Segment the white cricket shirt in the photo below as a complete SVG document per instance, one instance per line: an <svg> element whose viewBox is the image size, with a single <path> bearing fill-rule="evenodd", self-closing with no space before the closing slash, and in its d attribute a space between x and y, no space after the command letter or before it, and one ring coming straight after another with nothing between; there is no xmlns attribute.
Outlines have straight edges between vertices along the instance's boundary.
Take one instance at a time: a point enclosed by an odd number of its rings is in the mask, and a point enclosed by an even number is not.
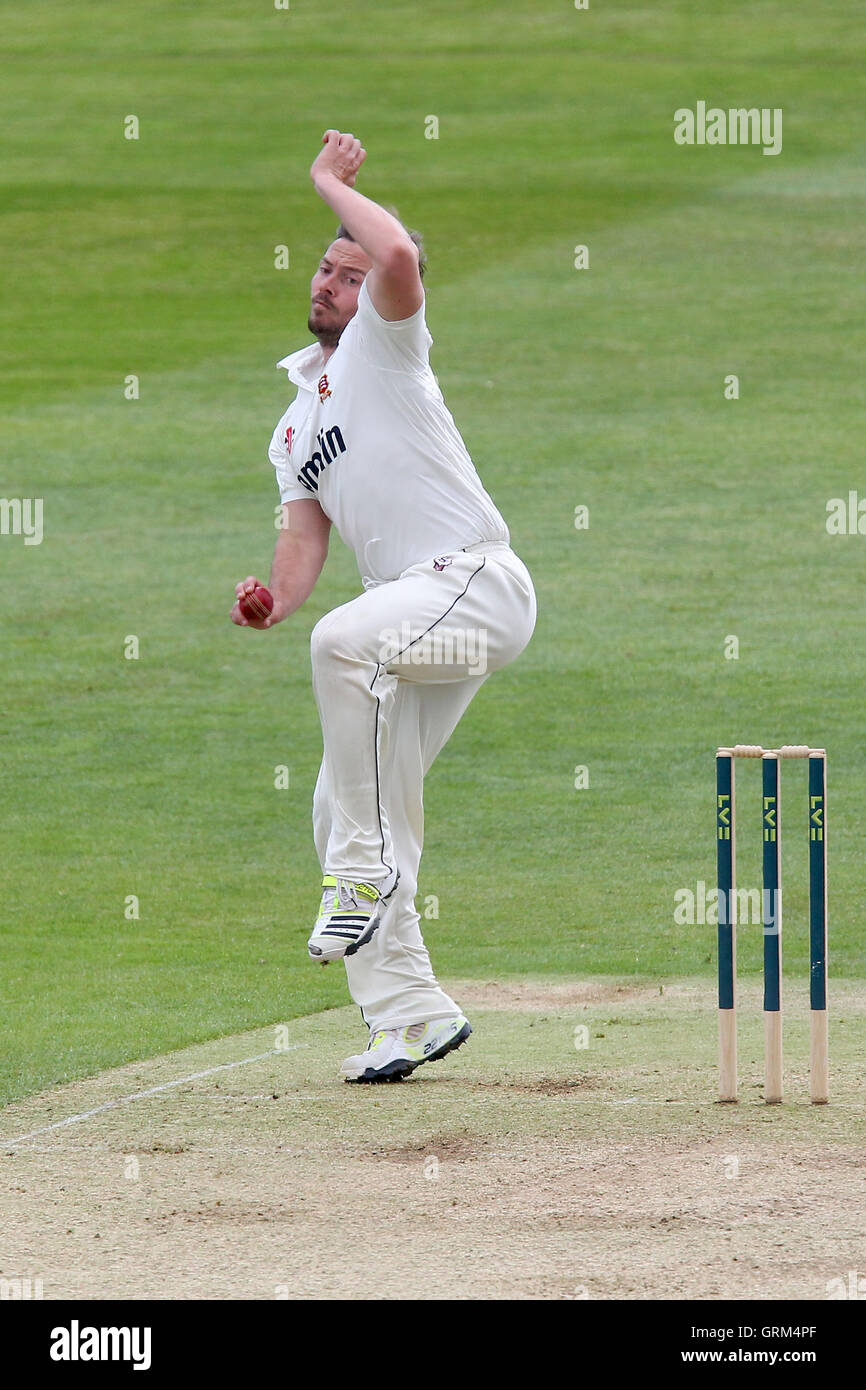
<svg viewBox="0 0 866 1390"><path fill-rule="evenodd" d="M275 468L282 502L315 497L354 554L365 588L394 579L414 564L481 541L509 541L508 527L482 485L428 362L432 339L425 322L424 302L410 319L386 322L374 308L365 282L360 289L357 311L326 364L317 342L279 361L299 391L273 433L268 455Z"/></svg>

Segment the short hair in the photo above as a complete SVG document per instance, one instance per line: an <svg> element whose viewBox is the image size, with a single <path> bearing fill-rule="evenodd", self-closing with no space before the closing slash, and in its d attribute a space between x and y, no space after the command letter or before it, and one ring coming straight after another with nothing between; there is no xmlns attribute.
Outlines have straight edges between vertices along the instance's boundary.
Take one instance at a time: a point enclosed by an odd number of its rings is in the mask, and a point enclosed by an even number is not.
<svg viewBox="0 0 866 1390"><path fill-rule="evenodd" d="M419 273L422 280L427 266L427 259L423 239L419 232L405 226L397 215L393 208L386 208L405 231L417 249L418 255ZM355 239L342 222L336 230L335 239L345 239L357 244Z"/></svg>

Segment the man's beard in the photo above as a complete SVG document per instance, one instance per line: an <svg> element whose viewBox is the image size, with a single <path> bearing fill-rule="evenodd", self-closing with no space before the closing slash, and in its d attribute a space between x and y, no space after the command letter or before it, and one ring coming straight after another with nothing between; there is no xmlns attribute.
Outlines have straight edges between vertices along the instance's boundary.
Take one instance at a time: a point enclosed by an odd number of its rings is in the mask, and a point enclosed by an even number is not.
<svg viewBox="0 0 866 1390"><path fill-rule="evenodd" d="M317 324L314 317L314 310L311 310L308 322L308 329L315 336L322 347L335 348L338 344L345 325L325 325Z"/></svg>

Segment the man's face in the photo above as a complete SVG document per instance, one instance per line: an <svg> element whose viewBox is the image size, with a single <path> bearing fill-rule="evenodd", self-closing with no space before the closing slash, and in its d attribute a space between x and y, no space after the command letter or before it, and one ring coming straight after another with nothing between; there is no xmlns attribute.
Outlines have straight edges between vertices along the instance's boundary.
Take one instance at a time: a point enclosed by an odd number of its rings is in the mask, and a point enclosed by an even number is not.
<svg viewBox="0 0 866 1390"><path fill-rule="evenodd" d="M342 238L335 241L328 247L311 282L311 309L308 327L323 346L334 347L338 343L341 333L356 311L359 291L365 277L373 264L359 245Z"/></svg>

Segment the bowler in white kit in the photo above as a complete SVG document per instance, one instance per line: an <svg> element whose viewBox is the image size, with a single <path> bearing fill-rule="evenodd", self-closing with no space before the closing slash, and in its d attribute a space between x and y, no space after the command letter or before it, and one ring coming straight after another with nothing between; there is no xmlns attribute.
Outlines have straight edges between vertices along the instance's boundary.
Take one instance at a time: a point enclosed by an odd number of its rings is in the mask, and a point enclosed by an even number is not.
<svg viewBox="0 0 866 1390"><path fill-rule="evenodd" d="M323 964L344 959L349 991L370 1031L366 1049L342 1062L341 1075L350 1082L393 1081L461 1046L472 1031L468 1021L434 976L414 903L423 841L423 778L488 675L513 661L530 641L536 619L535 595L529 572L510 547L507 525L482 485L430 367L420 238L353 187L366 152L354 135L328 130L310 173L314 187L341 223L312 280L309 329L317 341L280 361L298 394L275 428L269 451L280 491L282 520L269 583L275 607L265 620L247 620L236 601L231 617L239 625L268 630L297 610L310 595L325 563L332 524L355 554L365 592L322 617L311 634L313 688L323 732L323 758L313 800L314 839L323 874L321 905L308 942L310 959ZM260 582L251 576L235 587L238 600Z"/></svg>

